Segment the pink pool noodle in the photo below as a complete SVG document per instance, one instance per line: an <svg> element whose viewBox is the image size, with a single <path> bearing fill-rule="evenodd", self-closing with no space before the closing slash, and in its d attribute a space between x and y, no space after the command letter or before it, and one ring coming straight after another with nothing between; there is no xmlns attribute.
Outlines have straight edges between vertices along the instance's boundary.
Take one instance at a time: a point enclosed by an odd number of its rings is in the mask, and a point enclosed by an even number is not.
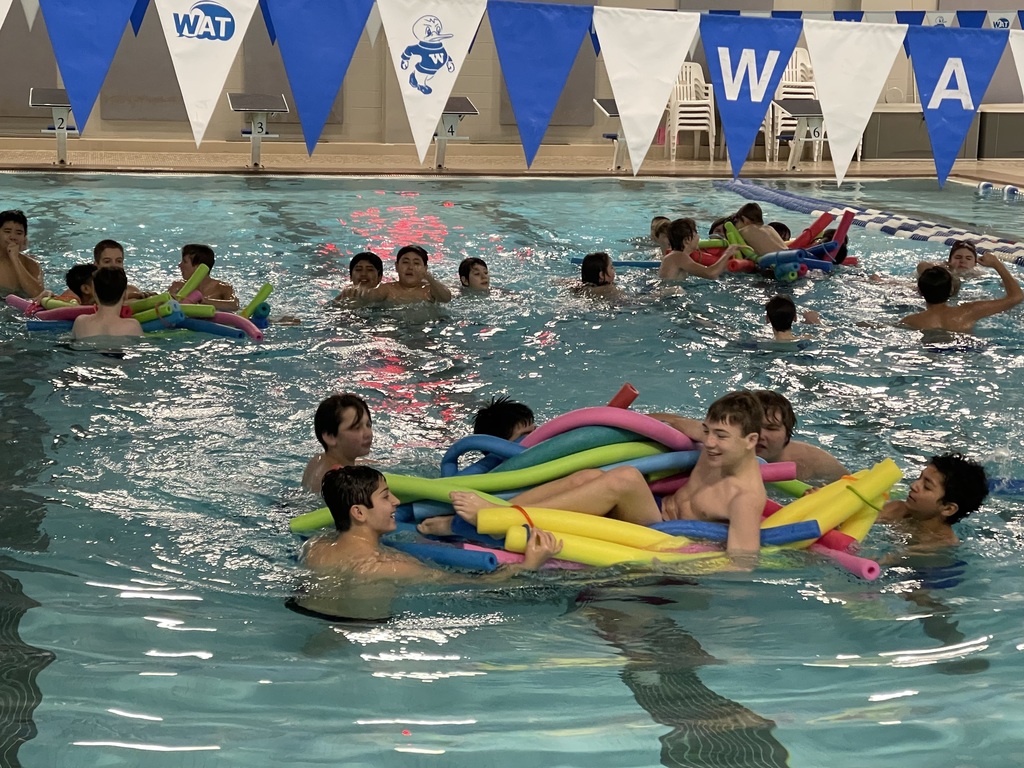
<svg viewBox="0 0 1024 768"><path fill-rule="evenodd" d="M468 543L463 543L462 548L471 551L491 552L500 564L515 564L522 563L525 559L523 554L485 547ZM551 559L545 563L544 568L574 570L584 569L588 567L576 562L557 559Z"/></svg>
<svg viewBox="0 0 1024 768"><path fill-rule="evenodd" d="M852 209L846 209L843 214L832 239L841 245L842 244L853 221L855 213Z"/></svg>
<svg viewBox="0 0 1024 768"><path fill-rule="evenodd" d="M880 574L880 566L874 561L844 552L839 551L813 543L809 549L815 553L829 558L854 575L869 581L876 579Z"/></svg>
<svg viewBox="0 0 1024 768"><path fill-rule="evenodd" d="M834 529L827 532L818 540L817 544L836 551L845 552L850 552L855 551L859 542L853 537L838 530Z"/></svg>
<svg viewBox="0 0 1024 768"><path fill-rule="evenodd" d="M730 259L727 263L727 271L734 273L751 273L757 270L756 262L744 259Z"/></svg>
<svg viewBox="0 0 1024 768"><path fill-rule="evenodd" d="M771 499L767 499L763 510L762 517L767 518L784 507L785 506Z"/></svg>
<svg viewBox="0 0 1024 768"><path fill-rule="evenodd" d="M789 242L788 248L794 249L805 248L813 243L815 239L835 218L833 214L829 213L823 213L819 217L811 226L806 229L798 236Z"/></svg>
<svg viewBox="0 0 1024 768"><path fill-rule="evenodd" d="M618 393L608 402L608 407L627 409L635 401L639 394L635 387L628 382L622 385Z"/></svg>
<svg viewBox="0 0 1024 768"><path fill-rule="evenodd" d="M760 465L761 474L764 482L777 482L795 479L796 469L795 462L776 462ZM649 484L652 493L663 495L673 493L687 482L689 476L675 475L670 477L664 478Z"/></svg>
<svg viewBox="0 0 1024 768"><path fill-rule="evenodd" d="M86 306L79 306L63 307L47 310L42 310L35 313L34 318L42 320L73 320L79 316L85 314L94 314L97 308L91 304Z"/></svg>
<svg viewBox="0 0 1024 768"><path fill-rule="evenodd" d="M198 288L189 294L182 300L178 303L193 304L197 304L202 302L203 294Z"/></svg>
<svg viewBox="0 0 1024 768"><path fill-rule="evenodd" d="M579 409L557 417L545 423L522 439L521 445L526 448L536 445L546 439L580 427L589 426L605 426L616 427L632 431L659 443L674 451L693 450L694 446L691 440L680 432L664 423L645 415L624 409L604 406Z"/></svg>
<svg viewBox="0 0 1024 768"><path fill-rule="evenodd" d="M34 302L13 294L8 294L5 298L6 304L27 314L31 314L33 305L37 307L40 305L34 305Z"/></svg>
<svg viewBox="0 0 1024 768"><path fill-rule="evenodd" d="M263 341L263 334L249 319L233 313L223 312L216 312L211 318L214 322L238 328L244 331L252 340Z"/></svg>

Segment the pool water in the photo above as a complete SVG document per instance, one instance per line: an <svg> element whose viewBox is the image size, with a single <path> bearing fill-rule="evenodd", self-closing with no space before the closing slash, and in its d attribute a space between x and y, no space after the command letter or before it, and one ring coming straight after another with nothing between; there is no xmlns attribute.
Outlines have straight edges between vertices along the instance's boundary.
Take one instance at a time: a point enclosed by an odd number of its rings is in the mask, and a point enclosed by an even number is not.
<svg viewBox="0 0 1024 768"><path fill-rule="evenodd" d="M287 519L318 504L298 487L304 463L317 449L310 426L317 402L334 391L352 390L367 398L375 418L374 462L395 472L436 473L442 450L467 432L475 410L497 393L530 403L540 420L608 400L626 380L641 390L635 408L698 415L732 387L778 388L796 405L799 437L824 446L853 469L892 456L911 478L936 451L966 450L998 477L1024 478L1024 363L1019 310L981 322L976 337L925 339L892 323L920 305L909 280L918 259L943 259L943 248L855 229L851 247L863 266L791 286L798 308L820 310L825 324L804 349L764 346L763 304L779 286L744 275L665 292L647 271L620 270L629 303L596 303L572 295L570 257L605 248L617 258L649 258L641 239L653 214L693 215L703 227L744 202L701 181L108 176L0 175L5 196L30 214L30 241L51 287L103 237L126 243L128 277L142 288L164 288L174 277L182 243L210 242L219 257L213 274L234 284L244 304L268 280L275 314L297 315L301 326L272 325L262 345L195 335L146 338L117 357L74 348L58 336L28 335L12 310L0 311L0 545L0 764L78 766L621 766L1018 765L1024 725L1018 682L1024 675L1021 499L999 494L958 528L964 543L953 553L913 555L893 531L873 531L865 549L888 566L877 583L864 583L803 552L772 557L754 574L695 574L639 569L545 574L501 584L422 588L398 597L386 623L333 623L289 612L284 603L301 575ZM369 247L385 258L409 241L428 247L433 272L451 284L461 258L482 255L502 292L490 299L460 297L444 308L334 309L324 306L346 283L348 257ZM967 299L993 295L999 282L991 276L964 285ZM765 205L766 216L801 230L804 217Z"/></svg>

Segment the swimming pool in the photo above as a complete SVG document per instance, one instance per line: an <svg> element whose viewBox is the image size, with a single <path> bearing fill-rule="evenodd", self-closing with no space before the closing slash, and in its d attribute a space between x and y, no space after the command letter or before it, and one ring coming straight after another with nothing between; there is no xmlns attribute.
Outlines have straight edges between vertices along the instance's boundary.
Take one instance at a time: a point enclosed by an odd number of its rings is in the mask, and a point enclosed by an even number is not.
<svg viewBox="0 0 1024 768"><path fill-rule="evenodd" d="M637 302L613 307L570 297L561 281L577 275L567 259L602 247L618 257L649 255L636 241L656 213L694 215L703 226L743 202L696 180L347 179L3 174L3 195L29 212L32 250L44 258L48 286L104 236L126 243L130 280L143 288L169 284L183 242L211 242L219 256L215 275L233 282L243 302L270 280L275 313L300 315L303 325L273 327L262 345L196 336L146 340L119 359L72 349L54 336L27 336L8 309L0 315L0 424L4 493L0 634L4 638L0 762L27 765L565 766L906 764L1009 765L1018 760L1023 723L1017 683L1022 674L1020 500L1000 495L959 527L966 540L954 557L904 559L890 532L872 534L869 552L896 560L876 583L857 582L816 559L793 554L756 573L689 577L645 571L543 576L494 588L434 588L400 598L391 621L377 625L330 624L285 610L297 571L286 520L315 502L297 489L304 461L315 451L311 413L324 395L345 388L365 395L375 415L374 461L405 472L434 472L443 448L463 434L480 403L501 392L531 404L540 419L609 399L626 379L642 392L636 408L698 414L723 391L738 386L778 388L794 401L803 435L857 468L891 455L911 477L932 452L966 448L998 476L1023 478L1024 364L1019 311L981 323L976 339L928 341L890 324L919 304L907 280L869 282L866 271L907 278L920 258L942 258L943 248L854 229L853 248L866 268L793 286L798 307L821 311L828 326L807 349L786 353L763 346L762 306L778 286L744 276L661 295L646 272L619 272ZM321 307L345 283L348 256L369 246L386 256L408 241L421 241L437 258L433 271L449 281L463 256L482 255L506 293L492 300L460 298L444 309L332 310ZM989 295L997 282L990 277L964 287L967 297ZM801 229L802 217L765 205L766 215Z"/></svg>

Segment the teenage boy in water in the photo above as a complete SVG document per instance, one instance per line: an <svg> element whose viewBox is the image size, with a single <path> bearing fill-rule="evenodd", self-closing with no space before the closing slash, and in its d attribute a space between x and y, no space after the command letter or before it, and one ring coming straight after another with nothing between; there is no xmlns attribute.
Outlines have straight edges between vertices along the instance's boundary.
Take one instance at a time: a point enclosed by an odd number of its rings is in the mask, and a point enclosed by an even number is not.
<svg viewBox="0 0 1024 768"><path fill-rule="evenodd" d="M196 288L203 294L200 303L214 306L218 311L233 312L239 309L239 301L231 284L210 277L215 261L214 249L202 244L188 244L183 246L179 266L183 280L173 282L168 291L175 296L195 272L200 265L206 265L209 271Z"/></svg>
<svg viewBox="0 0 1024 768"><path fill-rule="evenodd" d="M688 275L710 279L716 279L726 270L729 259L739 252L739 246L731 245L723 251L716 262L708 267L694 260L693 255L697 250L699 239L696 222L689 218L681 218L673 221L668 226L667 235L671 250L663 259L659 268L659 277L664 280L683 280Z"/></svg>
<svg viewBox="0 0 1024 768"><path fill-rule="evenodd" d="M7 210L0 213L0 293L13 293L25 297L36 297L44 292L41 268L34 259L23 253L28 243L27 233L28 225L27 217L21 210Z"/></svg>
<svg viewBox="0 0 1024 768"><path fill-rule="evenodd" d="M773 331L773 337L775 341L792 342L812 338L808 336L797 337L793 332L792 328L797 316L797 311L794 303L790 297L782 295L776 295L766 303L766 314ZM818 313L812 310L803 313L803 322L807 324L818 324L820 320Z"/></svg>
<svg viewBox="0 0 1024 768"><path fill-rule="evenodd" d="M535 430L535 419L532 410L526 405L513 400L506 396L500 396L492 399L488 405L480 409L475 416L473 426L473 434L491 435L511 441L516 441Z"/></svg>
<svg viewBox="0 0 1024 768"><path fill-rule="evenodd" d="M400 501L391 493L383 474L367 465L332 469L324 475L321 492L335 522L336 532L311 540L304 550L304 564L315 572L334 575L347 574L365 581L410 581L414 582L452 580L451 575L429 566L410 556L383 546L380 541L382 536L396 529L395 511ZM561 549L561 544L551 533L532 527L522 563L502 567L496 575L501 578L523 570L536 570Z"/></svg>
<svg viewBox="0 0 1024 768"><path fill-rule="evenodd" d="M361 252L353 256L349 263L349 272L351 285L345 288L335 297L334 302L339 302L345 299L355 298L380 285L383 277L383 263L379 256L372 252Z"/></svg>
<svg viewBox="0 0 1024 768"><path fill-rule="evenodd" d="M316 438L323 448L323 452L309 460L302 478L302 486L315 494L320 491L323 477L330 469L341 466L354 466L360 458L369 454L372 447L373 436L371 415L368 406L362 398L350 393L331 395L320 403L314 417L314 431Z"/></svg>
<svg viewBox="0 0 1024 768"><path fill-rule="evenodd" d="M946 266L929 267L919 275L917 283L919 291L925 300L926 310L903 318L899 324L920 330L938 329L961 333L972 333L976 322L981 319L1011 309L1024 301L1024 292L1018 282L999 258L991 252L986 252L978 258L978 264L995 269L1001 278L1005 294L1003 298L962 303L955 306L949 306L948 302L953 294L955 277Z"/></svg>
<svg viewBox="0 0 1024 768"><path fill-rule="evenodd" d="M900 523L909 528L916 543L928 546L940 546L955 545L959 541L951 526L980 507L988 493L988 481L983 466L958 454L948 453L932 457L920 476L911 484L909 495L905 501L890 501L885 504L877 520L884 523Z"/></svg>
<svg viewBox="0 0 1024 768"><path fill-rule="evenodd" d="M396 271L398 278L397 282L384 283L373 289L361 294L361 298L369 303L386 302L398 303L433 302L446 303L452 300L451 291L443 284L430 274L427 266L428 254L422 246L410 245L399 249L396 255Z"/></svg>
<svg viewBox="0 0 1024 768"><path fill-rule="evenodd" d="M459 278L464 292L477 293L490 293L490 281L488 267L485 261L477 257L468 257L461 262L458 269Z"/></svg>
<svg viewBox="0 0 1024 768"><path fill-rule="evenodd" d="M80 315L76 318L73 325L72 334L75 339L101 336L110 337L130 337L143 335L143 331L138 321L133 318L122 318L121 314L127 287L127 279L123 270L112 268L100 268L94 273L92 282L97 303L96 313Z"/></svg>
<svg viewBox="0 0 1024 768"><path fill-rule="evenodd" d="M512 498L512 504L568 510L599 516L606 516L647 526L665 520L683 519L728 522L727 553L734 555L757 553L760 547L760 524L766 496L755 452L764 413L757 398L751 392L733 392L713 402L702 424L702 450L688 482L673 495L664 497L660 508L641 473L633 467L619 467L609 470L589 469L540 485ZM474 492L452 492L451 499L457 515L475 525L478 511L492 505ZM421 533L443 534L451 522L444 518L431 518L420 525Z"/></svg>
<svg viewBox="0 0 1024 768"><path fill-rule="evenodd" d="M111 268L124 270L124 262L125 254L123 246L119 242L109 239L105 239L96 244L93 249L94 263L97 268ZM143 292L135 286L128 283L125 301L132 301L142 298L146 298L156 294L152 292Z"/></svg>

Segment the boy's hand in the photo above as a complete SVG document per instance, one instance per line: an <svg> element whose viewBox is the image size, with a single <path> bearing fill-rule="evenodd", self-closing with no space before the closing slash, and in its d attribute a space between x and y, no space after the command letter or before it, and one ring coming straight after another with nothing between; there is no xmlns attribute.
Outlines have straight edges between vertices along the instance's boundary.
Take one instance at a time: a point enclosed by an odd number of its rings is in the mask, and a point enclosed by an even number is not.
<svg viewBox="0 0 1024 768"><path fill-rule="evenodd" d="M991 268L995 268L1000 259L993 252L986 252L978 256L977 261L978 264Z"/></svg>

